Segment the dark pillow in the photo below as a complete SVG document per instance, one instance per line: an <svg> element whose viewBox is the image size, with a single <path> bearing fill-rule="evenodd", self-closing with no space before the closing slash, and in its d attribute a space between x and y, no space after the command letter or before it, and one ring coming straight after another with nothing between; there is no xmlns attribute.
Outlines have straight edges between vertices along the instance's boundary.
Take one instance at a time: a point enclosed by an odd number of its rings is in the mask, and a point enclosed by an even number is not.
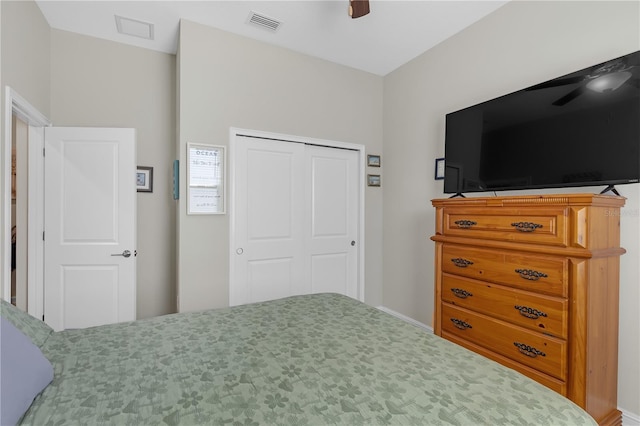
<svg viewBox="0 0 640 426"><path fill-rule="evenodd" d="M43 355L38 347L9 321L0 317L0 425L15 425L28 409L34 399L53 379L53 368L51 364Z"/></svg>
<svg viewBox="0 0 640 426"><path fill-rule="evenodd" d="M53 331L47 324L3 300L0 299L0 316L8 320L25 335L30 338L35 345L42 348L46 340Z"/></svg>

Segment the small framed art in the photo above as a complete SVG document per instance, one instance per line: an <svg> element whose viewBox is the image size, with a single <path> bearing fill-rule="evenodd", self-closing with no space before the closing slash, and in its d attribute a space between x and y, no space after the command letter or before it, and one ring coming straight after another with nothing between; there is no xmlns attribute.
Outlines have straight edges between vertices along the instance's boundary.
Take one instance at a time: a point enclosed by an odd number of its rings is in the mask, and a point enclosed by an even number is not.
<svg viewBox="0 0 640 426"><path fill-rule="evenodd" d="M136 180L137 192L153 192L153 167L138 166L136 173Z"/></svg>
<svg viewBox="0 0 640 426"><path fill-rule="evenodd" d="M436 180L440 180L444 179L445 175L445 158L437 158L435 161L435 178Z"/></svg>
<svg viewBox="0 0 640 426"><path fill-rule="evenodd" d="M381 180L380 175L376 175L368 174L367 177L367 185L370 186L378 187L381 186Z"/></svg>
<svg viewBox="0 0 640 426"><path fill-rule="evenodd" d="M367 155L367 166L372 167L380 167L381 165L381 160L380 155Z"/></svg>

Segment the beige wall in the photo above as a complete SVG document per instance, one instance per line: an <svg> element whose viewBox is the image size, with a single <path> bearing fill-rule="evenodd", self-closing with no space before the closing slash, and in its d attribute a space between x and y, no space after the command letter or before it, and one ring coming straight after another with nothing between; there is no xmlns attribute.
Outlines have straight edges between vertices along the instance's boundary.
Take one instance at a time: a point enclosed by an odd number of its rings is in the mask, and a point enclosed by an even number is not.
<svg viewBox="0 0 640 426"><path fill-rule="evenodd" d="M40 10L34 2L0 1L0 49L1 53L0 70L0 97L2 101L0 107L0 136L4 145L4 124L5 86L9 86L44 114L49 114L50 94L49 65L50 50L49 39L50 29ZM0 180L3 186L5 173L4 168L4 149L0 155ZM4 235L4 227L0 227L3 242L9 239L11 235ZM4 223L5 208L0 210L0 223ZM1 244L0 249L1 258L4 258L5 244ZM0 285L0 294L2 294L4 285ZM0 275L4 277L4 270Z"/></svg>
<svg viewBox="0 0 640 426"><path fill-rule="evenodd" d="M382 148L382 78L191 22L182 20L179 46L179 140L181 164L185 164L186 144L191 142L228 145L230 127L235 127L360 144L365 145L368 153L380 153ZM229 215L190 216L186 214L185 166L181 166L181 196L179 212L179 311L188 311L228 305L229 235ZM369 304L381 305L382 249L382 193L385 183L383 174L383 188L366 188L366 299Z"/></svg>
<svg viewBox="0 0 640 426"><path fill-rule="evenodd" d="M171 168L175 153L175 56L51 29L36 4L31 1L2 1L1 60L2 89L8 84L57 126L83 126L132 127L137 129L137 148L138 164L154 166L154 192L150 194L138 194L138 285L137 312L139 319L175 311L175 211L171 193Z"/></svg>
<svg viewBox="0 0 640 426"><path fill-rule="evenodd" d="M434 233L434 213L429 199L443 197L442 182L433 180L435 158L444 156L444 114L640 49L640 2L574 2L516 1L510 3L385 77L384 82L384 156L385 162L384 237L384 305L427 324L432 324L433 304L433 272L434 244L427 238ZM639 291L640 271L638 267L640 226L639 185L626 185L618 188L628 199L621 218L622 244L628 251L621 259L621 282L619 366L619 406L632 413L640 413L640 336ZM596 192L603 188L573 188L562 192Z"/></svg>
<svg viewBox="0 0 640 426"><path fill-rule="evenodd" d="M137 220L137 317L143 318L175 312L175 211L172 196L172 162L175 157L175 56L58 30L51 30L51 119L55 126L130 127L137 130L137 164L154 167L153 193L137 193Z"/></svg>
<svg viewBox="0 0 640 426"><path fill-rule="evenodd" d="M44 115L49 116L50 110L50 47L49 42L50 28L35 2L29 1L1 1L2 14L1 28L2 36L2 88L4 94L4 86L9 85Z"/></svg>

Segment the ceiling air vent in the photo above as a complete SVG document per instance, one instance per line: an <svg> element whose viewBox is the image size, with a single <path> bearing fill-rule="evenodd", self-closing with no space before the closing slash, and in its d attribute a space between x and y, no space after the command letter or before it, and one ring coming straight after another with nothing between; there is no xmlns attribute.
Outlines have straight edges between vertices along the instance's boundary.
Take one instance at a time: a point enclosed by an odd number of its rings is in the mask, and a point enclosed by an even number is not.
<svg viewBox="0 0 640 426"><path fill-rule="evenodd" d="M117 30L120 34L128 35L138 37L150 40L154 40L154 24L130 18L115 15L116 24Z"/></svg>
<svg viewBox="0 0 640 426"><path fill-rule="evenodd" d="M252 11L247 19L247 23L264 28L268 30L273 32L277 31L282 24L282 22L258 13Z"/></svg>

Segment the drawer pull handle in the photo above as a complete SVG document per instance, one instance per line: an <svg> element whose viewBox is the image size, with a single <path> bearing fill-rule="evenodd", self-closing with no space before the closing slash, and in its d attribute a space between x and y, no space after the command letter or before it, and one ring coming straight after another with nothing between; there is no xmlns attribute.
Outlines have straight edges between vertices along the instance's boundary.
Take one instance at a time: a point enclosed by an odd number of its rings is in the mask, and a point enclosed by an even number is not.
<svg viewBox="0 0 640 426"><path fill-rule="evenodd" d="M465 299L468 297L472 296L473 295L465 290L457 288L452 288L451 290L457 298Z"/></svg>
<svg viewBox="0 0 640 426"><path fill-rule="evenodd" d="M519 274L521 278L529 280L536 281L540 279L541 278L547 278L548 276L547 274L533 270L527 269L516 269L515 272Z"/></svg>
<svg viewBox="0 0 640 426"><path fill-rule="evenodd" d="M510 225L514 227L519 231L522 232L533 232L537 229L543 227L543 225L530 222L515 222Z"/></svg>
<svg viewBox="0 0 640 426"><path fill-rule="evenodd" d="M451 320L456 328L461 329L459 330L464 330L472 328L472 326L464 321L460 320L456 318L451 318Z"/></svg>
<svg viewBox="0 0 640 426"><path fill-rule="evenodd" d="M545 353L535 348L525 344L517 342L514 342L514 346L518 347L519 352L527 356L532 358L536 358L537 356L541 356L545 357L546 355Z"/></svg>
<svg viewBox="0 0 640 426"><path fill-rule="evenodd" d="M454 222L459 228L463 228L465 229L470 228L475 225L477 225L477 222L470 220L458 220Z"/></svg>
<svg viewBox="0 0 640 426"><path fill-rule="evenodd" d="M536 309L524 306L519 306L517 305L513 307L518 310L522 316L532 319L537 319L540 317L547 317L547 314L543 312Z"/></svg>
<svg viewBox="0 0 640 426"><path fill-rule="evenodd" d="M470 265L473 265L473 262L462 258L452 258L451 260L454 264L456 266L461 268L465 268Z"/></svg>

